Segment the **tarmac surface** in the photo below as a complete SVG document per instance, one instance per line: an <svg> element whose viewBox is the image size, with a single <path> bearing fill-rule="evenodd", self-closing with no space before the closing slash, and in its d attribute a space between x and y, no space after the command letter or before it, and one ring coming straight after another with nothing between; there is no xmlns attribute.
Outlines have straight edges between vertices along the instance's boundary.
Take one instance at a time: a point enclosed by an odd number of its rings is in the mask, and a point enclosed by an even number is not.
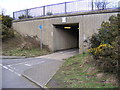
<svg viewBox="0 0 120 90"><path fill-rule="evenodd" d="M48 61L44 59L45 60L39 59L35 59L29 58L31 59L6 59L1 61L3 61L2 64L3 62L2 69L2 88L40 88L40 86L39 86L25 78L25 77L22 76L22 73L26 70L30 68L32 68L36 65L43 61Z"/></svg>
<svg viewBox="0 0 120 90"><path fill-rule="evenodd" d="M69 49L71 50L59 51L52 54L41 56L33 58L23 58L17 59L19 58L12 59L14 58L10 59L2 59L2 64L0 64L0 65L2 68L2 88L42 88L40 87L45 88L47 88L46 85L54 75L59 69L61 67L65 60L62 60L68 58L77 54L78 54L78 49Z"/></svg>

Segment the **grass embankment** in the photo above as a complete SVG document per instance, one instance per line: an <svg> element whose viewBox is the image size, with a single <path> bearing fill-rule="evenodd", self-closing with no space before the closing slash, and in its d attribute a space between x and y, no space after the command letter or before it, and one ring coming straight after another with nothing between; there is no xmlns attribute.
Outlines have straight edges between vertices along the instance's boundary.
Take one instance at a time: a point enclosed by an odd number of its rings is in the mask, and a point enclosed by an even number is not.
<svg viewBox="0 0 120 90"><path fill-rule="evenodd" d="M60 69L51 80L47 85L47 87L52 88L113 88L117 87L116 80L113 75L107 74L102 72L96 68L94 62L91 57L87 54L81 54L76 56L75 56L68 59L66 61Z"/></svg>
<svg viewBox="0 0 120 90"><path fill-rule="evenodd" d="M51 53L46 49L42 49L42 50L38 48L33 48L25 50L26 49L15 48L17 49L7 50L9 51L4 51L4 54L2 55L9 56L21 56L30 57L34 57L48 54Z"/></svg>
<svg viewBox="0 0 120 90"><path fill-rule="evenodd" d="M34 39L35 38L28 37L24 37L22 36L18 33L16 33L15 37L11 38L10 38L6 40L2 43L2 55L7 56L21 56L30 57L34 57L44 55L51 53L47 47L45 45L41 51L40 47L39 42Z"/></svg>

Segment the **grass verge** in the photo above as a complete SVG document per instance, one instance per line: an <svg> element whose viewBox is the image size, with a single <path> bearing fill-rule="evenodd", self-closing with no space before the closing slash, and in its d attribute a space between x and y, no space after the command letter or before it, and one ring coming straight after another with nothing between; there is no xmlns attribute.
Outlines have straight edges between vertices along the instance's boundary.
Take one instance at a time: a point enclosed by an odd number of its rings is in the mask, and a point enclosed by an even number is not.
<svg viewBox="0 0 120 90"><path fill-rule="evenodd" d="M92 60L91 56L90 56L87 54L81 54L76 56L75 56L68 59L66 61L60 69L54 76L47 85L47 87L52 88L117 88L116 80L114 76L109 74L104 73L99 70L95 67L94 62Z"/></svg>
<svg viewBox="0 0 120 90"><path fill-rule="evenodd" d="M37 39L29 36L24 37L26 36L23 36L16 32L15 37L11 38L9 38L2 43L2 55L7 56L21 56L30 57L34 57L43 55L50 54L51 52L48 48L47 46L43 45L43 49L40 49L39 41L35 40Z"/></svg>
<svg viewBox="0 0 120 90"><path fill-rule="evenodd" d="M34 57L43 55L50 54L50 52L46 49L42 49L42 50L38 48L25 49L15 48L17 49L7 50L9 51L4 51L4 55L7 56L21 56L30 57Z"/></svg>

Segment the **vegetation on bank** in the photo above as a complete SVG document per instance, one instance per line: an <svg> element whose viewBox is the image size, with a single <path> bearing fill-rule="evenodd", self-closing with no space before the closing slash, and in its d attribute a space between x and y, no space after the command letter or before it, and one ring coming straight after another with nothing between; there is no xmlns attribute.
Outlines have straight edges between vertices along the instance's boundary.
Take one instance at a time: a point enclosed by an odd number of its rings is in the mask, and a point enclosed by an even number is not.
<svg viewBox="0 0 120 90"><path fill-rule="evenodd" d="M62 67L60 69L55 75L52 79L47 85L48 87L53 88L118 88L118 87L120 83L119 71L120 64L119 66L120 57L119 59L120 51L120 14L116 15L118 16L112 16L109 18L109 22L107 22L103 21L103 22L100 29L98 29L99 31L90 37L88 41L87 39L86 42L89 42L90 46L88 50L89 54L81 54L77 56L75 56L66 60Z"/></svg>
<svg viewBox="0 0 120 90"><path fill-rule="evenodd" d="M34 57L43 55L50 54L51 52L48 48L47 46L43 45L43 49L40 49L40 44L38 40L37 41L35 37L25 36L23 36L16 32L14 32L15 34L16 35L12 38L10 38L4 41L2 44L3 49L2 50L2 55L9 56L21 56L30 57Z"/></svg>
<svg viewBox="0 0 120 90"><path fill-rule="evenodd" d="M116 16L112 16L109 18L109 22L104 22L101 24L101 28L99 29L98 33L94 34L89 40L90 42L90 46L88 50L89 54L81 54L70 58L66 60L66 61L60 69L53 78L48 84L47 86L53 88L55 87L60 88L106 88L113 88L118 87L118 81L120 80L118 76L119 76L118 71L119 73L119 67L120 67L119 63L120 57L119 59L120 52L119 47L120 49L120 16L119 14ZM16 55L30 57L38 56L46 54L49 54L50 52L47 48L47 46L44 46L44 49L39 49L40 46L36 36L34 37L30 37L28 36L24 37L18 34L16 31L12 30L11 23L10 25L5 22L0 26L2 27L1 31L3 28L1 39L2 37L3 43L3 50L2 54L5 55L12 55L18 56ZM12 20L10 19L5 19L8 20Z"/></svg>
<svg viewBox="0 0 120 90"><path fill-rule="evenodd" d="M120 56L120 14L116 15L118 16L112 16L109 18L109 22L104 22L101 24L101 28L99 29L98 33L93 35L90 39L90 43L91 45L89 50L88 48L88 50L91 56L92 55L94 58L95 62L97 62L97 66L105 72L112 73L113 75L113 73L118 75L118 71L119 67L120 66L118 62L120 61L119 54Z"/></svg>
<svg viewBox="0 0 120 90"><path fill-rule="evenodd" d="M21 35L12 28L12 20L13 20L10 16L4 15L0 15L0 22L1 20L0 28L1 36L0 34L0 39L2 39L2 55L9 56L19 56L32 57L39 56L51 53L47 46L43 45L43 49L40 49L40 44L38 40L37 36L32 37L28 36L23 36Z"/></svg>
<svg viewBox="0 0 120 90"><path fill-rule="evenodd" d="M6 39L13 37L14 37L14 31L12 27L12 20L13 20L10 16L4 15L0 15L0 23L1 21L0 27L0 31L1 35L0 33L0 40L1 38L3 43Z"/></svg>
<svg viewBox="0 0 120 90"><path fill-rule="evenodd" d="M47 87L52 88L114 88L118 87L117 84L116 78L111 74L106 73L102 73L104 72L100 70L96 67L96 64L93 59L89 54L82 54L75 56L65 60L65 63L63 65L50 81L47 85Z"/></svg>

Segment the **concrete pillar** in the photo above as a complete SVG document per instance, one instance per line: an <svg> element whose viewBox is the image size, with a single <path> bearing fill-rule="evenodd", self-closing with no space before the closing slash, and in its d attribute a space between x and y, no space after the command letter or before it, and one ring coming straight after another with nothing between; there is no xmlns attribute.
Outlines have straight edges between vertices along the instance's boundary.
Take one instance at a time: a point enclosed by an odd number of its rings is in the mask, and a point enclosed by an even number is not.
<svg viewBox="0 0 120 90"><path fill-rule="evenodd" d="M79 53L82 53L83 51L83 39L84 29L83 24L84 26L83 20L83 16L82 16L79 23Z"/></svg>

